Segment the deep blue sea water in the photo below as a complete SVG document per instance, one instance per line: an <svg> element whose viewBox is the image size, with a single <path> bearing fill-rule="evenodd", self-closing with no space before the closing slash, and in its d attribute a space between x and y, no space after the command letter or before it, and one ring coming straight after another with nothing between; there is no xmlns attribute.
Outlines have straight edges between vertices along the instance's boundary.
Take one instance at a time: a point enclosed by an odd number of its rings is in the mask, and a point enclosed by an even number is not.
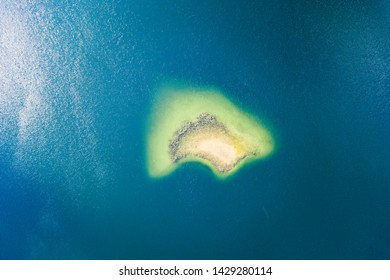
<svg viewBox="0 0 390 280"><path fill-rule="evenodd" d="M390 5L385 1L280 1L151 1L147 0L117 1L21 1L1 0L0 5L0 259L390 259ZM242 168L234 177L226 181L217 180L207 168L198 164L186 164L170 176L157 180L148 178L145 159L147 120L159 86L168 83L217 88L236 104L265 122L276 138L277 150L271 157Z"/></svg>

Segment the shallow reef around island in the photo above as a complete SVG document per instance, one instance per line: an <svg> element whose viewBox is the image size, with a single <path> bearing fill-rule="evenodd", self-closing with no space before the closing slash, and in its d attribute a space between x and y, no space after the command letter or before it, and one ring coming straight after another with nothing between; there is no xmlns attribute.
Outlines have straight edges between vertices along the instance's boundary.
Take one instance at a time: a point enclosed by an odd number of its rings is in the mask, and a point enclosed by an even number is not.
<svg viewBox="0 0 390 280"><path fill-rule="evenodd" d="M198 162L209 167L217 177L222 178L230 176L246 163L266 157L271 154L274 149L274 141L270 133L261 122L254 117L242 111L217 90L213 89L183 88L167 87L160 90L152 111L149 125L147 159L149 176L154 177L161 177L169 174L183 163L188 162Z"/></svg>

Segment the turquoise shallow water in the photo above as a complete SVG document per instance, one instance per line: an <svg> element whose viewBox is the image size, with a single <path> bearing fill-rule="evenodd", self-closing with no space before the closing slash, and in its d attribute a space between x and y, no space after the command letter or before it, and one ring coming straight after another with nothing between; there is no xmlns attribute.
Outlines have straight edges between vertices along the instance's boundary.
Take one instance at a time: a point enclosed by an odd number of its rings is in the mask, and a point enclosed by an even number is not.
<svg viewBox="0 0 390 280"><path fill-rule="evenodd" d="M74 1L23 1L19 4L5 0L0 5L0 259L348 259L390 259L390 227L390 150L388 145L390 138L390 61L389 6L383 0L368 4L361 1L275 1L248 1L244 3L233 1ZM218 181L207 168L198 164L187 164L165 179L153 180L147 176L145 158L147 121L158 87L165 83L218 88L242 108L264 120L274 134L278 148L272 157L245 167L228 181Z"/></svg>

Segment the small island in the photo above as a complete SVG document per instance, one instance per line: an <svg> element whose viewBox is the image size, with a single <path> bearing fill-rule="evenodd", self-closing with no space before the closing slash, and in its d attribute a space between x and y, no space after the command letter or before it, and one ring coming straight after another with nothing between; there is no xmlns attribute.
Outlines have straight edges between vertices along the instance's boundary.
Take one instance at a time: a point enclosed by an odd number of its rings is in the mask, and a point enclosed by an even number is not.
<svg viewBox="0 0 390 280"><path fill-rule="evenodd" d="M255 151L250 149L244 145L245 141L231 135L226 127L222 123L218 121L214 115L204 112L197 117L196 121L188 122L185 125L175 132L174 136L169 145L169 151L172 162L177 162L187 157L197 157L209 161L219 172L223 173L229 171L244 158L251 154L255 155Z"/></svg>
<svg viewBox="0 0 390 280"><path fill-rule="evenodd" d="M215 90L166 88L160 91L151 115L149 126L147 160L150 177L161 177L169 174L184 162L199 162L208 166L220 178L225 178L232 174L245 163L268 156L272 151L274 146L271 134L254 118L244 113L235 106L226 98Z"/></svg>

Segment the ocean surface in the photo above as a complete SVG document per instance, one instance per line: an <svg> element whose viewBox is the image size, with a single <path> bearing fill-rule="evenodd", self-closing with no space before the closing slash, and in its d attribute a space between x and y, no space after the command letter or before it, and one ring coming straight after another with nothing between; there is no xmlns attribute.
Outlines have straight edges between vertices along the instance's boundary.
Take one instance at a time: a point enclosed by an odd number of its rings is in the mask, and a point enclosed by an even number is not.
<svg viewBox="0 0 390 280"><path fill-rule="evenodd" d="M244 1L126 0L108 1L0 0L0 259L390 259L390 4L386 1L312 1L306 0ZM146 167L146 146L148 117L160 85L169 83L192 87L216 88L241 108L262 120L273 134L278 148L272 156L244 167L229 180L219 181L207 167L194 163L184 165L169 176L159 179L149 179Z"/></svg>

